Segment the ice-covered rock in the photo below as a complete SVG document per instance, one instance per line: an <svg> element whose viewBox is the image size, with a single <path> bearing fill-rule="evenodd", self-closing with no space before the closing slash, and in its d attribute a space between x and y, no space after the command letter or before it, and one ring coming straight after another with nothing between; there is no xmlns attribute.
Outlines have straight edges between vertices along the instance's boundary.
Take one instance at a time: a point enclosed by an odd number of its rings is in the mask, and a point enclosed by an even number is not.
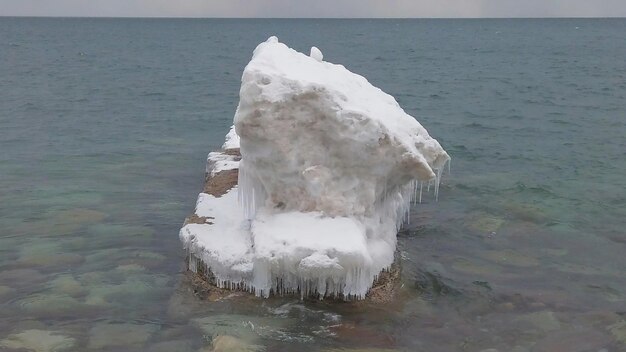
<svg viewBox="0 0 626 352"><path fill-rule="evenodd" d="M192 256L207 265L219 286L238 286L262 295L298 292L303 295L364 297L378 274L393 263L397 230L406 219L411 200L421 197L423 182L432 183L437 197L442 170L450 158L437 141L390 96L342 66L323 61L321 52L313 46L310 56L295 51L272 37L255 49L252 59L243 72L239 104L234 120L236 129L229 132L224 149L240 148L241 158L226 160L229 153L223 152L209 157L208 175L218 177L222 171L238 168L238 185L220 197L201 193L195 213L201 219L212 218L209 223L187 224L181 231L181 237Z"/></svg>

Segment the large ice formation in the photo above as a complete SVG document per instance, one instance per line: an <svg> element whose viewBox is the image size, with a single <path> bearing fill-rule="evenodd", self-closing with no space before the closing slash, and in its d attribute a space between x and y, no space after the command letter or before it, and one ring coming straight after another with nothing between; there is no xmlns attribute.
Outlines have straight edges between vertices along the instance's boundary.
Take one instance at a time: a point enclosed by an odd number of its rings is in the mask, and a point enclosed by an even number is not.
<svg viewBox="0 0 626 352"><path fill-rule="evenodd" d="M224 149L240 148L241 160L228 153L209 154L209 175L238 168L238 185L220 196L201 193L197 203L196 216L211 219L209 223L184 225L180 235L192 258L198 259L209 268L217 286L250 290L261 296L298 292L303 296L363 298L379 274L393 263L398 229L407 218L410 202L421 197L423 183L432 184L437 197L442 170L450 158L444 150L413 117L404 112L393 97L373 86L363 77L353 73L342 66L324 62L320 49L312 48L310 57L290 48L273 36L255 48L252 59L243 72L239 104L234 119L235 130L229 132Z"/></svg>

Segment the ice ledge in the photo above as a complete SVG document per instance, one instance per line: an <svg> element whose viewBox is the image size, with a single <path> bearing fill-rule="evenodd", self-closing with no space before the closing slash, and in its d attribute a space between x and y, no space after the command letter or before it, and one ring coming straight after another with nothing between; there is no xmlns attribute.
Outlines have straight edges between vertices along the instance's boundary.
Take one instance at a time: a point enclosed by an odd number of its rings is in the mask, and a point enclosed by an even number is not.
<svg viewBox="0 0 626 352"><path fill-rule="evenodd" d="M362 224L350 218L344 217L329 218L318 212L302 213L286 213L275 216L259 214L258 218L252 223L244 219L237 197L238 189L236 176L231 173L239 172L235 163L232 168L224 169L222 164L213 161L228 158L239 159L238 149L232 148L226 151L212 152L207 165L207 175L203 192L199 194L194 213L186 219L179 235L188 253L187 268L198 275L209 284L220 288L248 291L260 296L295 294L305 298L335 298L348 300L365 298L372 285L379 281L385 284L389 292L381 294L381 288L377 289L379 301L390 297L393 286L389 284L394 272L387 270L393 262L393 257L388 266L375 272L370 271L372 259L368 254L368 245Z"/></svg>
<svg viewBox="0 0 626 352"><path fill-rule="evenodd" d="M187 252L186 268L207 285L222 289L246 291L260 296L293 294L305 298L352 300L364 299L369 302L382 303L392 301L398 286L400 271L396 256L390 257L386 266L374 271L370 270L372 257L363 253L376 253L376 248L394 245L377 241L368 241L362 232L362 225L352 219L343 217L329 218L318 212L279 215L275 217L265 217L261 215L255 225L255 238L250 233L250 222L244 219L238 199L238 187L237 183L238 163L227 169L213 160L230 159L236 162L241 158L237 144L230 144L232 148L210 153L217 158L209 158L203 192L199 194L194 213L186 219L179 235ZM300 243L294 243L289 228L305 239ZM280 285L282 281L298 282L295 286ZM255 264L257 273L273 273L255 277ZM285 266L296 270L281 271ZM336 233L346 235L338 240ZM346 270L346 268L362 268L359 270ZM417 197L416 188L410 190Z"/></svg>

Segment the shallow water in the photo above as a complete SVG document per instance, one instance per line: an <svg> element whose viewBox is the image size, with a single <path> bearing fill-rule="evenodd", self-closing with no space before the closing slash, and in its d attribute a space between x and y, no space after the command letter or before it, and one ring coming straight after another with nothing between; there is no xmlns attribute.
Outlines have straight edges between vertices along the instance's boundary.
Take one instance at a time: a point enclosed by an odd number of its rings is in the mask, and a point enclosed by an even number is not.
<svg viewBox="0 0 626 352"><path fill-rule="evenodd" d="M226 341L218 335L232 335L250 347L272 351L374 348L403 351L603 351L626 351L626 61L626 20L206 20L26 19L0 18L0 247L0 349L33 346L34 340L56 350L193 351ZM399 234L403 287L396 302L388 306L359 306L284 298L265 300L237 296L219 300L199 299L182 272L184 255L176 234L185 216L191 212L202 183L206 154L221 145L237 104L239 77L256 44L274 34L300 51L316 44L329 61L341 63L396 97L407 112L417 117L452 155L452 175L445 174L438 203L429 196L412 210L411 223Z"/></svg>

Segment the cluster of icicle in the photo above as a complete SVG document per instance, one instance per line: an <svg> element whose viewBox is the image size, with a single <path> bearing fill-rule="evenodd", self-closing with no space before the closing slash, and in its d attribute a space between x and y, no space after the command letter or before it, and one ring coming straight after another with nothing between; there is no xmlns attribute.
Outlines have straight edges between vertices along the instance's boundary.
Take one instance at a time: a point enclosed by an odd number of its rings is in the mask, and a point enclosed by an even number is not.
<svg viewBox="0 0 626 352"><path fill-rule="evenodd" d="M302 297L339 298L346 300L362 300L373 283L381 272L390 268L385 265L380 271L372 270L365 266L351 268L344 277L333 277L333 272L325 273L329 276L315 275L309 277L286 272L277 272L271 286L254 284L259 280L258 275L263 277L272 272L267 260L260 258L252 259L254 270L245 273L239 272L233 272L210 256L206 255L206 250L194 251L191 246L187 246L189 258L189 269L194 272L203 267L200 271L204 273L210 272L212 283L218 287L226 289L250 292L258 296L266 297L273 295L298 294ZM443 168L436 170L436 178L426 181L414 180L401 187L399 191L387 192L376 207L381 218L394 219L393 225L391 230L395 233L405 224L410 222L410 211L414 204L421 203L424 193L430 193L434 189L433 196L436 200L441 180ZM247 177L246 172L241 172L238 193L243 210L243 218L248 219L254 216L257 208L265 202L266 195L261 184L257 183L255 179Z"/></svg>
<svg viewBox="0 0 626 352"><path fill-rule="evenodd" d="M216 285L223 288L245 290L263 297L275 295L298 294L302 297L339 298L346 300L362 300L382 272L388 270L393 262L388 260L384 265L369 267L365 265L352 267L346 271L344 276L333 277L333 272L317 273L311 276L297 275L286 267L272 268L267 260L257 258L254 264L254 272L250 282L240 282L234 283L228 280L216 280ZM449 171L450 159L445 164L435 170L435 177L427 181L413 180L403 186L390 190L383 191L385 195L376 206L378 217L373 219L359 219L365 223L371 222L384 224L378 227L379 231L393 233L393 239L403 225L410 223L410 214L413 206L422 202L424 193L433 195L434 201L438 200L439 190L444 169L447 163ZM254 219L257 211L266 204L267 198L266 192L262 184L247 172L245 166L241 165L239 176L239 201L246 219ZM267 275L275 275L268 279L273 283L269 285L258 284L267 280ZM383 219L391 220L385 225Z"/></svg>

